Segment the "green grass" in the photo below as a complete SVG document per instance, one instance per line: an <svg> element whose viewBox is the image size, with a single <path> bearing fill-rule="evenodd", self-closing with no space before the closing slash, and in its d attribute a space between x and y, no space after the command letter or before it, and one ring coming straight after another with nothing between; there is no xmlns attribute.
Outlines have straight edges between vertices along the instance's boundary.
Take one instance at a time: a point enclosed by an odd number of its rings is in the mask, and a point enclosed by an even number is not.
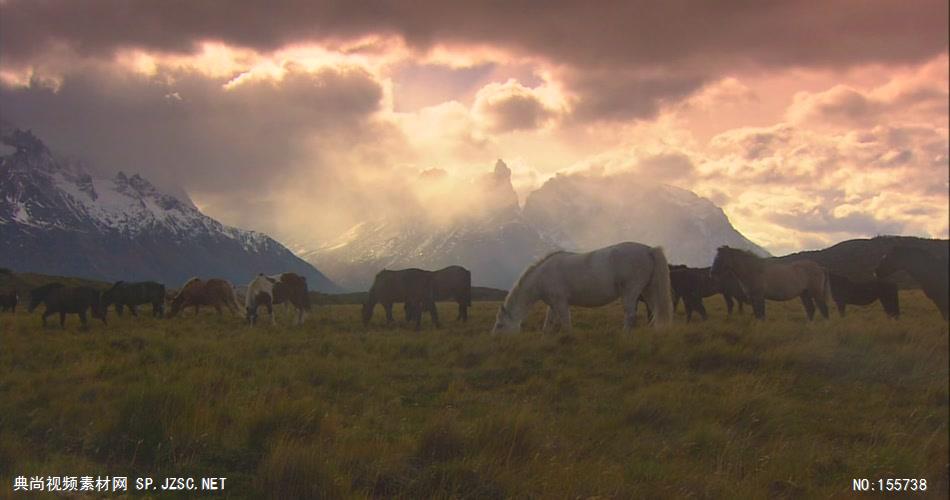
<svg viewBox="0 0 950 500"><path fill-rule="evenodd" d="M643 326L630 335L622 334L620 306L574 310L575 332L571 337L539 333L543 310L537 307L519 336L488 335L497 304L477 302L468 325L455 324L453 304L439 305L446 327L435 331L425 319L420 334L405 326L383 328L379 309L369 331L360 326L358 305L317 307L304 327L291 327L285 310L279 327L246 328L238 318L210 313L164 320L110 316L109 326L94 322L84 331L72 315L64 332L57 325L41 329L39 314L0 314L0 497L10 493L15 475L226 476L226 494L233 498L453 498L684 498L849 497L852 478L927 478L928 496L947 498L948 435L948 326L920 292L902 292L903 320L889 321L878 306L849 309L850 316L807 324L798 302L768 304L769 320L758 324L746 316L725 318L721 298L707 299L711 320L686 325L680 313L675 326L659 333Z"/></svg>

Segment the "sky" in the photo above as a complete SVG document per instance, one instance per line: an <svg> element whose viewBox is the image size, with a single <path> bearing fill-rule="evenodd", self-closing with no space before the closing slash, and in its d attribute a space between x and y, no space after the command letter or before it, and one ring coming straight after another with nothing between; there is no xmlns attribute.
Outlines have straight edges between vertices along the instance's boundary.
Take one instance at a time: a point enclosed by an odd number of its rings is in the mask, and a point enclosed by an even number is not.
<svg viewBox="0 0 950 500"><path fill-rule="evenodd" d="M634 172L646 182L661 182L689 189L721 206L739 232L776 254L819 248L850 238L897 234L948 238L948 5L946 0L720 1L572 1L408 2L164 0L34 1L0 0L0 118L42 136L54 149L82 158L101 173L138 172L164 186L181 186L201 210L227 224L264 231L297 249L320 246L358 222L414 206L428 208L465 197L471 182L504 158L521 201L553 175L578 172L594 175ZM451 182L419 182L435 173Z"/></svg>

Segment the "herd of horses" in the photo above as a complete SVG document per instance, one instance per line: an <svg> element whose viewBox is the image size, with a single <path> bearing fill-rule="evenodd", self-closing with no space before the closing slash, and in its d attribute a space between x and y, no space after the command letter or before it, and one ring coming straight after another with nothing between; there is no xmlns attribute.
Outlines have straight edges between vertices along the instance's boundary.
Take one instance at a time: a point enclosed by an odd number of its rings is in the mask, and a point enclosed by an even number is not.
<svg viewBox="0 0 950 500"><path fill-rule="evenodd" d="M60 327L65 327L66 314L77 314L83 326L87 326L87 314L107 324L107 310L113 305L118 316L122 316L126 307L133 316L138 316L137 306L150 305L153 317L174 317L186 308L193 307L196 315L200 312L201 306L213 307L220 315L224 307L239 315L242 309L238 303L234 288L227 280L214 278L205 280L192 277L176 293L167 293L164 285L153 281L137 282L118 281L105 290L101 291L89 286L67 286L58 282L49 283L30 290L27 310L31 313L41 305L46 305L41 317L44 328L49 316L59 314ZM309 292L305 278L294 273L284 273L273 276L258 275L250 284L254 285L264 280L268 285L266 289L248 286L255 292L246 294L243 311L248 322L253 325L257 317L257 312L260 306L267 307L273 321L273 305L284 303L292 305L297 311L295 323L302 323L310 306ZM19 302L19 294L15 291L0 295L0 308L14 312ZM166 302L170 305L170 311L165 315Z"/></svg>
<svg viewBox="0 0 950 500"><path fill-rule="evenodd" d="M683 302L688 323L696 312L705 321L708 316L702 299L722 294L730 316L736 303L741 314L744 305L750 306L756 319L766 318L766 301L800 300L809 320L813 320L816 310L826 319L833 301L842 317L848 305L869 305L878 300L889 317L900 317L897 285L887 279L902 270L915 279L946 321L948 317L948 262L918 248L898 245L886 253L876 267L873 280L858 282L830 272L815 261L804 259L789 262L760 257L748 251L723 246L718 249L711 267L697 269L668 263L662 248L627 242L584 253L554 252L525 268L497 311L493 333L518 332L533 303L542 302L548 307L542 330L571 332L571 306L599 307L619 299L624 311L624 331L635 328L638 303L645 302L650 324L659 328L670 324L679 301ZM59 314L60 325L64 327L66 314L77 314L85 327L87 313L105 323L110 305L121 316L125 307L137 317L137 306L150 304L154 316L171 318L192 306L197 316L201 306L213 307L221 315L223 307L238 315L242 312L233 286L227 280L190 278L176 293L167 293L164 285L154 282L117 282L103 292L87 286L72 287L53 282L30 290L29 313L44 303L43 326L50 315ZM455 265L434 272L420 269L384 270L378 272L362 306L362 323L369 326L376 304L383 305L387 325L394 323L393 305L402 302L406 320L420 330L423 313L428 312L435 327L441 327L436 302L450 299L458 304L457 320L466 322L471 301L471 271ZM252 327L257 321L260 307L267 309L271 324L276 323L273 305L287 303L296 309L295 324L302 324L311 305L306 279L292 272L269 276L259 273L247 286L242 314ZM0 309L15 311L20 298L15 291L0 295ZM166 302L171 309L165 314Z"/></svg>

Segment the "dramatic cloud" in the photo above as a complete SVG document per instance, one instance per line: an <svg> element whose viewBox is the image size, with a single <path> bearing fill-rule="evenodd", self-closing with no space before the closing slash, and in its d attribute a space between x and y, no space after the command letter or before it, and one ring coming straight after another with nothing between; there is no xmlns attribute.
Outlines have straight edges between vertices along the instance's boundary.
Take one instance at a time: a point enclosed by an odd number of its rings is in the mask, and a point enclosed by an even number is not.
<svg viewBox="0 0 950 500"><path fill-rule="evenodd" d="M492 83L479 90L475 97L474 104L475 112L482 116L491 131L504 132L525 129L532 129L542 127L547 121L555 116L556 110L551 107L556 104L545 102L554 98L545 96L544 89L531 89L523 86L516 81L512 79L503 84Z"/></svg>
<svg viewBox="0 0 950 500"><path fill-rule="evenodd" d="M511 181L520 198L558 172L623 172L697 191L722 205L740 230L777 253L880 232L947 236L948 142L948 6L945 1L923 0L909 3L875 0L747 2L635 1L517 3L422 2L186 1L38 1L0 0L0 104L4 119L35 130L55 148L84 158L104 172L135 171L163 183L183 186L201 208L227 222L270 232L289 242L314 246L368 217L453 203L467 210L478 205L479 179L501 157L511 169Z"/></svg>

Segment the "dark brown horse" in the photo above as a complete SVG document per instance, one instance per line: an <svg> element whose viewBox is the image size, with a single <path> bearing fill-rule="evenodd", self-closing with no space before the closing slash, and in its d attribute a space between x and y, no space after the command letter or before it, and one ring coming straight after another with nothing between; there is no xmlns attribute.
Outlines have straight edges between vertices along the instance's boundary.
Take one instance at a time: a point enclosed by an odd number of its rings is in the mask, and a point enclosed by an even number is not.
<svg viewBox="0 0 950 500"><path fill-rule="evenodd" d="M12 290L5 293L0 293L0 310L5 311L10 311L14 313L16 312L16 307L19 302L19 296L17 290Z"/></svg>
<svg viewBox="0 0 950 500"><path fill-rule="evenodd" d="M893 318L898 318L900 314L898 292L897 285L883 280L878 280L867 282L855 282L844 276L836 274L829 273L829 278L832 297L837 306L840 316L844 318L847 305L868 305L876 301L880 302L886 314Z"/></svg>
<svg viewBox="0 0 950 500"><path fill-rule="evenodd" d="M90 311L93 318L97 318L106 323L105 310L102 306L100 292L90 287L82 286L74 287L57 286L47 288L39 300L46 306L42 316L42 323L45 328L47 316L59 313L61 327L65 329L65 320L66 314L77 314L83 327L87 326L86 311Z"/></svg>
<svg viewBox="0 0 950 500"><path fill-rule="evenodd" d="M884 257L875 271L876 276L880 278L886 278L901 270L906 271L913 279L919 283L925 294L936 305L944 319L947 320L950 307L948 296L948 255L945 254L940 258L924 250L912 247L899 245L891 249Z"/></svg>
<svg viewBox="0 0 950 500"><path fill-rule="evenodd" d="M220 315L224 305L234 314L239 314L241 308L237 303L233 288L227 280L213 278L203 282L200 278L193 278L186 282L172 300L169 318L173 317L178 314L181 310L190 306L194 306L196 315L198 314L201 306L210 306L215 308Z"/></svg>
<svg viewBox="0 0 950 500"><path fill-rule="evenodd" d="M682 299L686 310L687 322L691 321L691 316L694 311L698 312L704 321L708 318L702 299L717 294L722 294L726 303L728 314L732 314L735 300L737 301L741 312L746 298L737 281L732 276L725 276L719 279L711 275L710 268L690 268L686 266L679 265L670 267L670 280L673 293L673 303L674 311L680 299Z"/></svg>
<svg viewBox="0 0 950 500"><path fill-rule="evenodd" d="M402 302L409 305L411 311L421 311L412 315L415 319L417 331L421 328L422 311L428 310L436 327L440 327L437 310L434 299L434 273L414 268L401 270L382 270L376 275L366 301L363 305L362 317L364 325L368 325L372 317L376 303L382 304L386 313L387 325L393 323L392 307L393 303Z"/></svg>
<svg viewBox="0 0 950 500"><path fill-rule="evenodd" d="M288 272L276 276L272 276L276 281L273 287L273 304L289 303L296 309L297 313L295 324L302 324L306 316L306 312L310 310L310 298L306 278L293 273Z"/></svg>
<svg viewBox="0 0 950 500"><path fill-rule="evenodd" d="M433 281L435 301L453 300L458 304L458 312L457 321L467 322L468 317L467 310L471 305L471 272L462 266L454 265L433 272ZM414 312L410 303L405 303L406 321L414 319Z"/></svg>
<svg viewBox="0 0 950 500"><path fill-rule="evenodd" d="M830 298L830 288L826 270L812 260L801 260L789 263L781 263L761 258L747 251L724 246L719 248L710 272L717 279L724 280L732 278L736 279L748 297L757 319L765 319L765 300L784 301L800 297L809 320L813 320L816 304L823 317L828 318L828 310L827 303Z"/></svg>
<svg viewBox="0 0 950 500"><path fill-rule="evenodd" d="M119 281L102 293L103 308L107 311L109 306L114 303L117 315L122 316L123 308L127 306L133 316L137 316L136 305L150 304L152 308L152 316L161 318L164 314L164 306L166 290L164 285L156 282L127 282Z"/></svg>

